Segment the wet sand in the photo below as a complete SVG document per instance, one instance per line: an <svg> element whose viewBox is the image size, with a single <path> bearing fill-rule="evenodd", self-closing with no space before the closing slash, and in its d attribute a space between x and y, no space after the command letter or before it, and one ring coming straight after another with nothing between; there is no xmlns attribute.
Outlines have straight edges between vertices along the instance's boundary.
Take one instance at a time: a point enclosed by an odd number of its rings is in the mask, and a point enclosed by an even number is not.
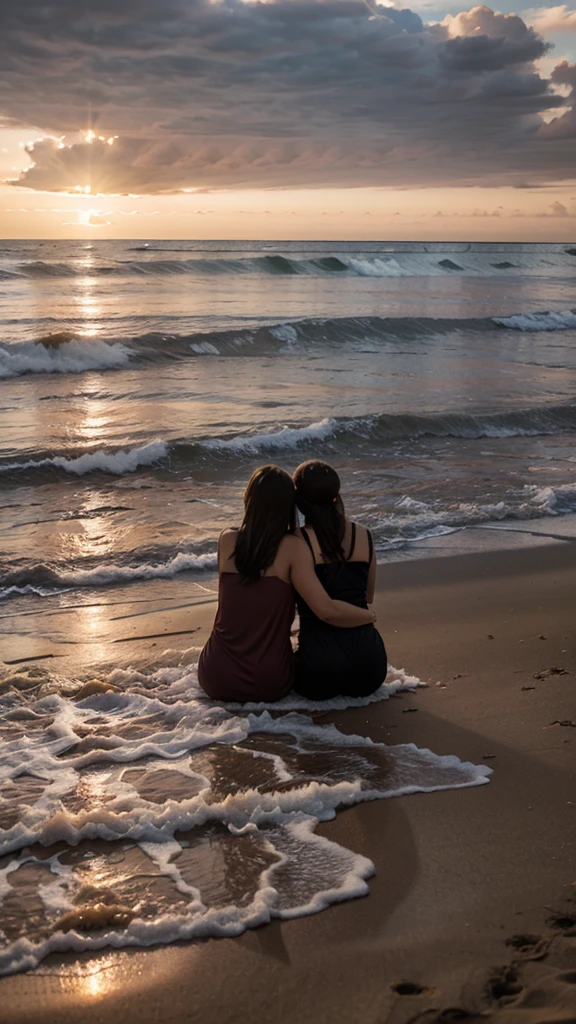
<svg viewBox="0 0 576 1024"><path fill-rule="evenodd" d="M372 859L376 868L369 895L304 919L274 923L231 940L219 939L143 950L48 958L32 973L0 979L1 1018L6 1024L133 1021L364 1022L369 1024L452 1021L479 1016L512 1024L576 1020L575 760L576 682L575 616L576 542L550 539L530 547L391 564L380 568L377 610L391 661L430 682L428 689L397 696L382 704L314 717L387 743L410 742L495 768L489 786L372 802L341 811L333 822L320 825L317 831ZM129 647L144 661L166 646L183 649L203 645L214 613L213 596L181 580L111 591L89 613L85 607L15 622L2 644L3 661L49 654L61 659L63 675L107 663Z"/></svg>

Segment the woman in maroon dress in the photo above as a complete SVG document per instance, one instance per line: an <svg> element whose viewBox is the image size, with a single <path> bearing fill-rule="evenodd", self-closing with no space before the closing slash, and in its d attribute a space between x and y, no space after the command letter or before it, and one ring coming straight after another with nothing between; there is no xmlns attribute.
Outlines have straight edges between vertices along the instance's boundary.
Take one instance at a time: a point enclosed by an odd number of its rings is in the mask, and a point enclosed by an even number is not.
<svg viewBox="0 0 576 1024"><path fill-rule="evenodd" d="M276 701L291 689L294 678L294 662L290 639L290 630L295 611L295 589L320 620L344 629L375 622L374 612L329 597L316 575L312 554L306 544L296 533L295 494L293 482L289 475L276 466L263 466L253 472L244 496L245 514L240 528L223 531L218 546L219 594L217 614L212 632L200 656L198 667L199 683L211 698L227 701Z"/></svg>

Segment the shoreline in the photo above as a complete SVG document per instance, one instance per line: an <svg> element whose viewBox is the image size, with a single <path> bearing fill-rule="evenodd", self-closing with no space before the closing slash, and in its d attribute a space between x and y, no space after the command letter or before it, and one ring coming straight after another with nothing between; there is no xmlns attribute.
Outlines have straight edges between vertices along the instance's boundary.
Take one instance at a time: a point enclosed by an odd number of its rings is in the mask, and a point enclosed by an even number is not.
<svg viewBox="0 0 576 1024"><path fill-rule="evenodd" d="M382 704L314 715L315 720L386 743L411 743L493 768L490 784L473 790L454 790L376 801L344 810L316 831L373 860L376 869L367 897L334 906L314 916L274 923L232 939L218 939L154 948L48 958L33 972L0 979L6 1024L21 1024L42 1017L44 1024L108 1023L121 1014L128 1024L133 1021L233 1020L298 1022L363 1020L370 1024L400 1024L452 1008L516 1024L574 1020L575 983L562 979L576 968L573 929L552 926L554 912L569 920L576 910L573 885L574 728L560 723L573 721L576 656L573 615L576 544L572 538L553 540L540 534L534 544L468 553L404 560L380 565L375 603L391 662L428 682L428 688L396 696ZM59 674L98 673L98 666L136 656L144 663L161 653L163 636L191 662L208 634L215 608L210 587L179 579L155 581L153 597L143 599L143 587L132 584L124 603L116 587L99 605L39 610L25 622L13 623L12 649L49 647ZM544 951L541 961L505 943L517 934L537 936ZM421 994L401 995L392 986L404 983L423 987ZM556 666L569 673L533 677ZM82 630L79 643L60 642ZM500 987L489 980L500 970Z"/></svg>
<svg viewBox="0 0 576 1024"><path fill-rule="evenodd" d="M379 559L379 565L394 562L416 561L433 557L450 557L463 554L483 553L514 548L523 549L558 541L568 542L576 539L576 512L559 515L546 515L532 519L492 521L456 528L447 533L420 539L396 550L392 549L383 552Z"/></svg>
<svg viewBox="0 0 576 1024"><path fill-rule="evenodd" d="M1 642L0 647L0 666L13 666L64 658L62 665L76 673L105 664L122 651L122 663L132 650L138 662L157 653L162 637L180 638L179 647L184 650L183 638L188 635L192 648L201 649L209 633L217 599L218 577L212 570L201 573L184 571L169 577L145 578L98 587L56 591L48 596L10 599L0 603ZM397 586L403 586L436 571L433 564L440 560L450 574L461 574L461 559L469 559L470 568L480 563L482 558L513 560L512 564L519 566L524 556L541 548L567 550L576 542L576 513L552 517L475 525L386 551L379 556L377 593L385 593L390 572ZM61 599L72 592L78 598L69 604ZM130 645L140 643L139 650ZM82 639L72 641L71 635Z"/></svg>

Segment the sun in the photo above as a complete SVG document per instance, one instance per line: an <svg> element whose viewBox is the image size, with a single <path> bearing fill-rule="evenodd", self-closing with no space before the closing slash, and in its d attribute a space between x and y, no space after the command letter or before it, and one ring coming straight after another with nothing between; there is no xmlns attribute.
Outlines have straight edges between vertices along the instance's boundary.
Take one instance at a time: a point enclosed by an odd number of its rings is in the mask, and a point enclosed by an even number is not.
<svg viewBox="0 0 576 1024"><path fill-rule="evenodd" d="M87 227L101 227L108 226L111 222L105 219L105 218L96 208L89 208L91 209L83 210L78 212L78 224Z"/></svg>

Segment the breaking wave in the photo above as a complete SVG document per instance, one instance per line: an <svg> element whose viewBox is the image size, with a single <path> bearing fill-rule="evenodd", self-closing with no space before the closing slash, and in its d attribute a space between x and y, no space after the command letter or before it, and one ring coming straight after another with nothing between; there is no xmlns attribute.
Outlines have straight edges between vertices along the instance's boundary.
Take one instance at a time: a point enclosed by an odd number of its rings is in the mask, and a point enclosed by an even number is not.
<svg viewBox="0 0 576 1024"><path fill-rule="evenodd" d="M161 463L173 470L180 470L206 466L210 460L216 461L298 449L331 452L350 451L353 447L368 454L378 452L388 443L426 437L474 439L548 435L576 430L576 405L564 404L490 413L384 414L353 418L327 418L305 425L279 425L275 428L258 433L245 433L193 440L155 441L132 449L111 451L97 450L74 455L42 453L36 458L17 462L0 462L0 474L32 474L58 471L80 476L95 472L120 475Z"/></svg>
<svg viewBox="0 0 576 1024"><path fill-rule="evenodd" d="M279 252L267 254L236 254L229 251L222 255L183 249L177 250L141 246L128 249L127 253L144 254L137 257L95 262L88 270L83 262L55 262L38 260L2 270L5 279L21 277L34 279L83 276L89 273L92 277L191 275L234 275L261 274L273 276L309 276L322 277L342 275L380 278L462 274L480 276L518 272L524 274L548 272L551 268L566 269L571 266L570 249L553 253L521 252L515 256L515 262L494 259L495 253L488 251L457 251L452 259L436 251L395 251L341 252L337 255L320 253L286 254Z"/></svg>
<svg viewBox="0 0 576 1024"><path fill-rule="evenodd" d="M403 414L383 414L349 419L327 418L303 427L286 427L262 434L243 434L228 438L217 438L197 443L197 449L221 455L255 454L314 445L324 441L336 443L344 442L347 451L354 443L365 447L380 443L425 437L445 437L466 438L531 436L553 434L576 429L576 405L567 405L530 408L520 410L479 414L444 413L423 415Z"/></svg>
<svg viewBox="0 0 576 1024"><path fill-rule="evenodd" d="M127 365L133 353L122 343L107 343L96 339L80 340L66 332L62 332L53 336L33 342L24 342L11 345L0 345L0 379L34 373L79 373L89 370L97 370L116 369Z"/></svg>
<svg viewBox="0 0 576 1024"><path fill-rule="evenodd" d="M335 435L337 428L337 421L326 418L321 421L304 427L283 427L277 431L252 435L242 435L230 438L220 439L211 439L200 443L201 448L206 451L218 453L241 454L245 455L293 449L303 445L325 440Z"/></svg>
<svg viewBox="0 0 576 1024"><path fill-rule="evenodd" d="M550 331L576 329L576 312L567 310L518 314L500 318L360 317L348 318L306 319L263 326L183 334L164 334L156 331L107 340L80 338L67 329L33 341L0 345L0 378L32 373L79 373L86 370L105 370L122 368L130 362L160 362L206 356L233 356L288 355L310 347L345 345L351 348L368 343L393 346L426 338L442 337L453 332L483 334L506 328L521 331Z"/></svg>
<svg viewBox="0 0 576 1024"><path fill-rule="evenodd" d="M120 562L102 562L84 567L80 566L36 564L0 575L0 600L29 595L47 597L55 593L74 589L95 588L126 584L139 581L157 579L170 579L182 572L215 570L217 566L217 555L214 541L214 550L199 551L134 550Z"/></svg>
<svg viewBox="0 0 576 1024"><path fill-rule="evenodd" d="M507 521L524 521L576 513L576 482L543 487L527 485L517 491L508 491L504 500L488 503L470 501L446 503L438 499L426 502L405 495L388 511L377 516L372 512L370 522L378 555L419 543L429 538L445 536L468 527ZM140 581L159 579L171 579L183 572L215 572L217 565L216 537L198 543L192 540L181 542L176 546L148 547L121 554L109 562L87 557L84 562L22 565L0 575L0 600L29 596L44 597L76 589L121 586Z"/></svg>
<svg viewBox="0 0 576 1024"><path fill-rule="evenodd" d="M550 331L572 329L576 329L576 312L568 311L517 314L507 317L493 319L495 323L501 326L527 332L532 331Z"/></svg>
<svg viewBox="0 0 576 1024"><path fill-rule="evenodd" d="M154 464L166 458L168 450L165 442L155 441L143 446L125 451L106 452L101 450L87 452L76 457L70 458L60 455L50 455L21 462L10 462L0 463L0 473L20 473L31 471L55 469L78 476L94 472L101 472L116 475L133 472L140 467Z"/></svg>

